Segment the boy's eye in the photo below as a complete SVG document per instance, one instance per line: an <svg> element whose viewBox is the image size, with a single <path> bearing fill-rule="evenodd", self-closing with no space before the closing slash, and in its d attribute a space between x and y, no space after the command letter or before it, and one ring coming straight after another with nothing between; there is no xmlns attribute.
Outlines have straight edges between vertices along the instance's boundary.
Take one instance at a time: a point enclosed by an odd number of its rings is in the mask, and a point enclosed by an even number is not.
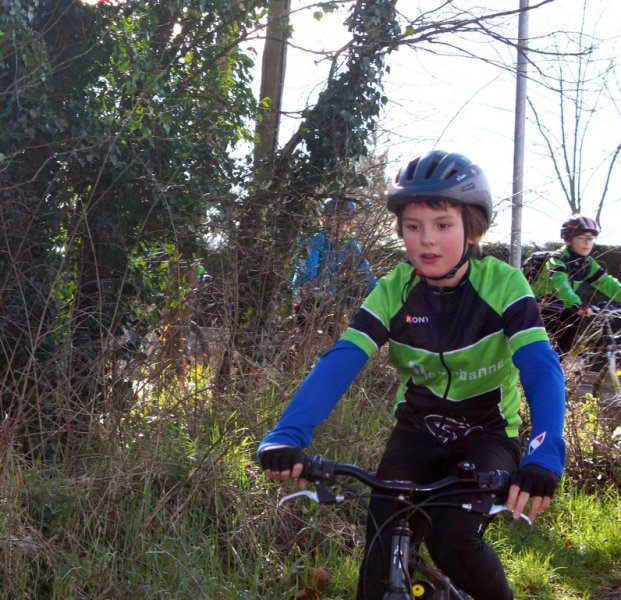
<svg viewBox="0 0 621 600"><path fill-rule="evenodd" d="M450 228L451 226L451 224L447 223L440 223L439 222L438 227L440 230L445 230Z"/></svg>

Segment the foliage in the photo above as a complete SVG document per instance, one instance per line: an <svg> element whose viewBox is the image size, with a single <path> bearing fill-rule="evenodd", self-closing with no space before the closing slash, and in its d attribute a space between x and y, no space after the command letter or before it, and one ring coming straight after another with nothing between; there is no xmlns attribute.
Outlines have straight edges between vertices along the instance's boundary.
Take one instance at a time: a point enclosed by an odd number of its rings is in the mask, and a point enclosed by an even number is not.
<svg viewBox="0 0 621 600"><path fill-rule="evenodd" d="M373 125L387 99L382 93L381 76L385 68L385 57L392 49L391 41L399 34L393 1L357 3L347 22L352 35L352 40L348 47L342 70L335 63L333 73L315 106L306 110L295 141L304 153L300 155L302 171L297 171L297 178L307 184L320 183L327 184L326 195L336 195L356 182L355 174L343 168L368 154L367 141ZM327 172L331 174L330 182L321 181ZM285 147L281 160L288 158Z"/></svg>
<svg viewBox="0 0 621 600"><path fill-rule="evenodd" d="M353 40L344 70L333 79L306 129L310 133L288 164L284 190L250 194L245 162L236 159L231 150L252 139L251 126L257 115L251 87L252 51L241 46L266 13L266 2L238 3L221 2L105 3L89 6L70 0L30 3L11 0L0 12L2 30L12 32L0 39L3 95L0 186L4 242L0 258L11 278L2 286L10 308L1 318L7 346L0 359L4 381L9 381L9 372L23 374L9 386L19 389L22 376L46 383L47 390L68 383L67 413L92 410L94 397L105 397L111 366L104 366L119 335L132 337L133 345L123 344L122 360L141 360L146 352L142 340L156 328L170 330L167 321L184 313L193 280L191 261L212 252L212 239L236 248L237 254L221 253L220 280L232 278L232 296L224 296L233 330L273 319L270 307L283 301L279 295L296 227L284 227L306 194L321 194L341 186L341 177L366 151L367 135L385 99L379 94L385 38L379 38L378 20L390 22L392 8L389 2L375 6L357 5L351 17ZM38 384L26 404L38 410L45 404ZM17 406L14 392L3 396L4 409Z"/></svg>
<svg viewBox="0 0 621 600"><path fill-rule="evenodd" d="M17 411L19 391L37 381L25 406L41 410L49 390L68 383L65 406L69 414L87 411L111 375L100 369L120 328L132 328L144 307L154 304L162 311L183 301L184 264L201 251L211 224L207 216L225 207L237 177L229 150L252 136L247 126L256 111L250 83L253 60L239 45L263 13L260 2L248 7L236 3L203 1L156 3L132 2L87 6L73 0L29 2L10 0L0 11L1 30L12 33L0 37L0 76L2 83L2 114L0 182L3 240L0 250L1 271L7 277L0 289L6 299L0 319L5 345L0 355L0 380L4 382L3 410ZM163 280L149 272L156 254L163 254L169 268ZM133 335L144 336L144 328L138 328ZM164 307L156 300L167 297Z"/></svg>

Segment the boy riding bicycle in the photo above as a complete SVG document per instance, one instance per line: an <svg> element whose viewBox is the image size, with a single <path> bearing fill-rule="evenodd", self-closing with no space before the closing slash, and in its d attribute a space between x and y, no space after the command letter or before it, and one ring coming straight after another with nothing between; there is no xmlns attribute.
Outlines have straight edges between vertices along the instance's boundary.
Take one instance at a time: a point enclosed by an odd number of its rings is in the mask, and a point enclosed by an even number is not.
<svg viewBox="0 0 621 600"><path fill-rule="evenodd" d="M583 305L577 291L584 284L588 284L612 300L621 302L621 283L614 277L606 272L606 268L591 256L595 241L600 231L599 224L590 217L575 215L562 224L560 234L565 244L561 250L550 255L543 265L538 275L531 284L534 295L541 301L544 324L562 359L572 348L583 316L592 314L590 308ZM564 310L558 310L559 303L563 304Z"/></svg>
<svg viewBox="0 0 621 600"><path fill-rule="evenodd" d="M404 243L408 259L379 281L335 346L318 361L273 429L258 448L265 475L279 481L300 477L302 449L310 443L315 428L325 419L368 360L385 343L389 343L389 357L402 376L397 396L396 422L377 471L377 478L428 482L455 473L459 461L470 461L483 470L503 469L513 473L513 483L507 502L516 519L529 500L532 520L548 507L563 470L564 381L557 355L550 346L536 302L522 273L495 258L481 256L478 243L493 218L491 196L485 175L463 155L434 151L402 167L387 191L387 206L397 216L397 230ZM505 600L513 597L497 554L481 539L489 518L450 507L434 507L429 513L432 522L424 540L435 563L462 589L476 600ZM367 523L367 542L358 587L358 600L381 600L390 559L383 550L390 547L390 527L383 526L398 510L396 501L374 494L370 502ZM533 433L525 455L520 462L518 376L528 399Z"/></svg>

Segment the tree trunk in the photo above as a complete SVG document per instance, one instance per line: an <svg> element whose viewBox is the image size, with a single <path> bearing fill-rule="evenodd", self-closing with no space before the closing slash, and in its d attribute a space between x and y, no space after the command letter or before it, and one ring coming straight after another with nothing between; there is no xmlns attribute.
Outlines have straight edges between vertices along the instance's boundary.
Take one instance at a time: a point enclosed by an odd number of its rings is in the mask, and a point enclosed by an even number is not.
<svg viewBox="0 0 621 600"><path fill-rule="evenodd" d="M262 118L258 121L256 129L257 140L254 151L255 172L258 183L267 180L271 177L274 157L278 142L279 128L286 64L286 39L288 35L290 6L290 0L274 0L270 9L265 45L263 54L260 96L260 102L265 104L262 109Z"/></svg>

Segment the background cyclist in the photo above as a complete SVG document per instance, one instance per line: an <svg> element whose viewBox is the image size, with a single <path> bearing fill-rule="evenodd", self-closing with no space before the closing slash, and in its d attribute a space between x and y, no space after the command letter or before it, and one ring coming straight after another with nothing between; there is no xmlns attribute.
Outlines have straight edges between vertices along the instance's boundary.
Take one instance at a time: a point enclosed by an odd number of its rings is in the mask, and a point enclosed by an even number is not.
<svg viewBox="0 0 621 600"><path fill-rule="evenodd" d="M351 228L360 203L350 198L328 198L322 207L321 222L322 226L307 243L301 242L301 251L295 258L295 270L293 280L295 312L298 325L321 321L327 304L332 305L332 315L341 313L355 301L357 302L374 288L377 282L369 262L363 255L361 248L351 235Z"/></svg>
<svg viewBox="0 0 621 600"><path fill-rule="evenodd" d="M529 517L534 518L548 507L563 469L565 450L562 434L564 415L564 380L557 354L551 349L536 302L522 272L499 260L480 255L478 242L492 220L492 201L487 181L480 168L461 155L434 151L403 166L387 191L387 206L397 216L397 228L409 258L380 280L337 343L316 363L276 425L259 446L260 460L267 476L278 481L301 477L303 450L311 441L315 428L322 423L369 359L383 344L388 343L390 360L400 373L401 383L397 393L396 422L377 470L377 477L427 483L456 472L457 463L468 459L482 470L503 469L514 473L508 503L516 518L530 500ZM507 600L513 597L497 554L481 538L488 522L483 516L450 507L435 507L429 511L433 526L424 538L434 562L461 588L476 600ZM366 545L357 599L381 600L390 559L383 550L390 547L390 527L378 529L396 513L397 501L373 494L369 507ZM519 375L529 405L533 433L523 458L518 437L520 397L517 385Z"/></svg>
<svg viewBox="0 0 621 600"><path fill-rule="evenodd" d="M591 256L594 244L600 231L599 224L590 217L575 215L562 224L560 235L565 243L562 249L552 254L545 262L539 274L531 285L534 294L541 302L544 322L550 336L562 358L573 346L582 317L591 313L590 308L584 305L578 291L582 285L589 285L607 297L615 301L621 301L621 283L606 271L605 267ZM558 307L559 301L565 307L560 313Z"/></svg>
<svg viewBox="0 0 621 600"><path fill-rule="evenodd" d="M339 280L342 273L357 274L365 286L365 294L375 287L377 280L374 276L369 262L363 257L361 248L350 234L352 223L359 205L355 200L348 198L327 199L323 206L321 219L322 229L314 234L304 249L306 256L295 256L296 266L293 281L295 289L313 287L332 292L348 283Z"/></svg>

